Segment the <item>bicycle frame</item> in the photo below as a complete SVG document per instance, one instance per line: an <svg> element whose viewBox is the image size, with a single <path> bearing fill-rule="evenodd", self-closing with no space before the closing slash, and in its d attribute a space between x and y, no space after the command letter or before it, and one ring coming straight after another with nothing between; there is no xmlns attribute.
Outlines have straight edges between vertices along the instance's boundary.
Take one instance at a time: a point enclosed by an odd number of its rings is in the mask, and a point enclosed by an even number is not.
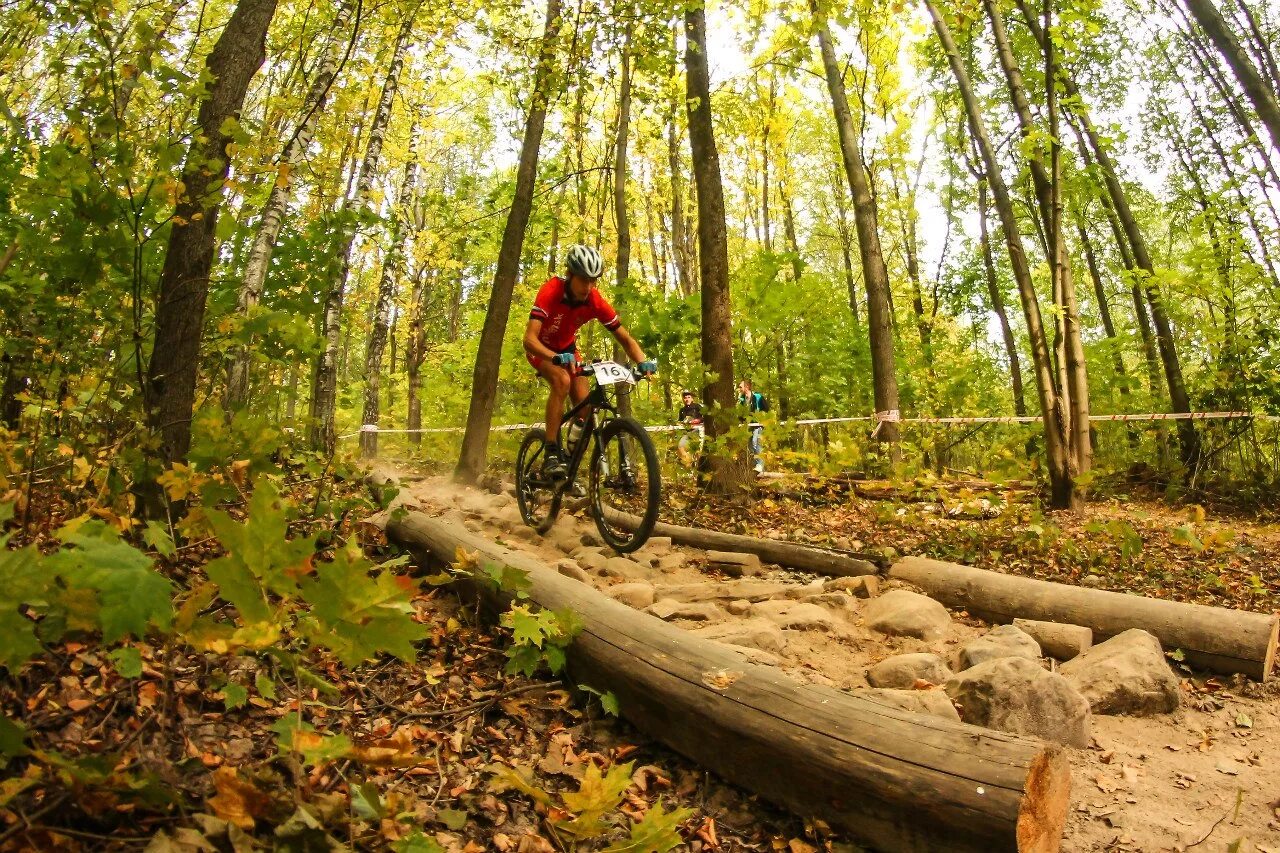
<svg viewBox="0 0 1280 853"><path fill-rule="evenodd" d="M584 423L583 430L570 454L567 464L567 477L565 481L566 487L575 482L579 468L593 437L597 431L596 412L603 410L617 417L617 407L610 399L606 391L607 386L603 386L597 383L584 400L571 408L562 416L561 431L584 411L591 410Z"/></svg>

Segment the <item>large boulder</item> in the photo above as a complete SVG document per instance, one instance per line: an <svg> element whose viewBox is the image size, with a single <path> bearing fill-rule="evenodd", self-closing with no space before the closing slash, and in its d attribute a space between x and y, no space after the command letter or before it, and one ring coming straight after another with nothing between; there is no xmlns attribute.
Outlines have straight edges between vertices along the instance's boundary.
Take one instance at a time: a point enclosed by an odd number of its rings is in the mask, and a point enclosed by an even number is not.
<svg viewBox="0 0 1280 853"><path fill-rule="evenodd" d="M1030 735L1077 747L1087 747L1090 740L1090 704L1063 676L1049 672L1033 661L1019 657L1001 657L976 665L947 681L944 686L946 693L959 705L962 719L968 723L1014 733Z"/></svg>
<svg viewBox="0 0 1280 853"><path fill-rule="evenodd" d="M853 695L862 696L907 711L935 716L959 723L960 717L947 694L942 689L926 689L922 690L904 689L869 689L860 691Z"/></svg>
<svg viewBox="0 0 1280 853"><path fill-rule="evenodd" d="M941 639L947 632L951 623L951 616L943 605L927 596L896 588L870 600L863 610L865 627L892 636L906 636L929 640Z"/></svg>
<svg viewBox="0 0 1280 853"><path fill-rule="evenodd" d="M969 642L962 646L958 654L959 668L963 670L992 659L1004 657L1020 657L1035 661L1040 660L1041 652L1039 644L1029 635L1013 625L1001 625L991 629L988 633Z"/></svg>
<svg viewBox="0 0 1280 853"><path fill-rule="evenodd" d="M914 653L892 656L872 666L867 672L867 681L873 688L912 689L918 680L938 685L943 684L955 675L940 656L929 653Z"/></svg>
<svg viewBox="0 0 1280 853"><path fill-rule="evenodd" d="M1143 716L1174 711L1179 706L1181 698L1178 679L1166 661L1159 640L1147 631L1135 627L1085 651L1059 668L1059 672L1087 699L1093 711L1102 714L1127 714Z"/></svg>

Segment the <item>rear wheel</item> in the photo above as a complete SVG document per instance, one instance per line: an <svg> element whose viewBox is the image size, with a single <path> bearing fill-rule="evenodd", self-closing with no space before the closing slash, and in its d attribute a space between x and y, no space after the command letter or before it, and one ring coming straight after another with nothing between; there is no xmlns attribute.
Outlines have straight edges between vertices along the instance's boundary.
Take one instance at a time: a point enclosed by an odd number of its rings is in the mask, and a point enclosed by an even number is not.
<svg viewBox="0 0 1280 853"><path fill-rule="evenodd" d="M588 491L592 514L603 540L616 551L626 553L640 548L648 539L657 520L661 482L657 454L650 436L639 423L629 418L618 418L609 422L597 433L596 444L591 460Z"/></svg>
<svg viewBox="0 0 1280 853"><path fill-rule="evenodd" d="M529 431L523 439L517 458L516 475L516 499L524 523L543 533L550 529L558 514L563 490L552 479L542 476L545 442L545 429L536 428Z"/></svg>

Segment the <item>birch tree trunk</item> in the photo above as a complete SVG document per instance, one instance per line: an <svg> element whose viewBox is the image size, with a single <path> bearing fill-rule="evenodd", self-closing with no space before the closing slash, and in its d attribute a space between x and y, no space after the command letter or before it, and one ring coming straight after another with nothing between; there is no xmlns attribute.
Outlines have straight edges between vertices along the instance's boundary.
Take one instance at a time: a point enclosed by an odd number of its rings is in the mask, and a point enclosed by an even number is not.
<svg viewBox="0 0 1280 853"><path fill-rule="evenodd" d="M195 134L187 154L182 177L184 192L176 207L161 274L155 318L155 338L143 393L151 429L160 436L157 458L165 466L185 460L189 449L204 316L215 250L217 220L222 201L223 182L229 171L228 145L231 141L228 124L238 119L250 83L265 59L265 40L278 0L239 0L205 63L211 81L207 95L199 104ZM163 493L144 496L156 511Z"/></svg>
<svg viewBox="0 0 1280 853"><path fill-rule="evenodd" d="M333 19L330 42L302 104L299 125L280 156L272 189L258 217L258 228L252 242L238 298L237 311L241 318L246 318L261 300L273 251L283 225L292 187L292 173L311 144L315 127L337 73L342 54L344 32L353 9L352 0L342 0ZM252 354L252 341L233 350L227 369L227 387L223 406L228 409L245 404L248 400L249 378Z"/></svg>
<svg viewBox="0 0 1280 853"><path fill-rule="evenodd" d="M558 34L561 26L561 0L547 0L544 30L517 171L514 196L503 233L490 299L478 348L472 383L472 394L460 456L454 475L455 480L469 484L476 482L484 468L500 367L502 346L510 311L513 291L519 272L521 251L532 206L539 154L548 105L553 88Z"/></svg>
<svg viewBox="0 0 1280 853"><path fill-rule="evenodd" d="M408 155L395 206L391 212L392 226L378 290L373 322L371 326L367 347L364 373L366 378L362 425L380 425L380 395L383 354L391 326L399 280L404 262L405 220L413 203L418 165L416 147L417 126L416 119L409 136ZM376 457L378 449L378 433L362 430L360 437L361 455L366 458Z"/></svg>
<svg viewBox="0 0 1280 853"><path fill-rule="evenodd" d="M342 259L340 270L326 293L322 323L323 350L317 362L313 380L311 407L312 430L311 439L312 448L332 455L336 444L336 429L335 418L342 316L346 286L350 275L351 253L360 221L365 217L384 140L390 122L394 100L404 63L406 46L417 12L417 6L404 22L396 38L374 117L370 125L368 138L355 189L355 198L344 206L348 217L344 223L339 249Z"/></svg>
<svg viewBox="0 0 1280 853"><path fill-rule="evenodd" d="M1070 470L1066 440L1061 429L1062 421L1052 373L1051 358L1040 311L1010 194L1002 176L967 72L947 24L934 0L924 0L962 96L971 132L977 145L1002 226L1013 272L1021 297L1031 348L1044 429L1052 505L1057 508L1071 508L1075 501L1075 490Z"/></svg>
<svg viewBox="0 0 1280 853"><path fill-rule="evenodd" d="M867 311L872 363L874 400L877 413L896 419L899 405L888 276L879 239L877 216L864 161L845 91L843 78L828 27L814 0L811 7L815 20L820 49L838 131L843 162L852 198L854 217L862 263L864 284L867 296ZM895 462L901 452L896 448L898 429L895 420L884 420L879 423L875 434L878 440L895 444L892 455Z"/></svg>

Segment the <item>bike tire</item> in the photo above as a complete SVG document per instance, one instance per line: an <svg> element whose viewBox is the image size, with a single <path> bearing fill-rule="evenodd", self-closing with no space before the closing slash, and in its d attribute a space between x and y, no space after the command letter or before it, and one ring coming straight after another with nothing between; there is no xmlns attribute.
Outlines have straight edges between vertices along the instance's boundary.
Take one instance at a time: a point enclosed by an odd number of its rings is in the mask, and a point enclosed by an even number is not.
<svg viewBox="0 0 1280 853"><path fill-rule="evenodd" d="M557 518L564 490L553 485L548 491L545 517L540 516L535 499L537 490L529 474L536 468L540 467L541 452L545 444L545 430L541 428L533 428L523 438L517 457L516 474L516 497L519 510L524 523L540 533L544 533L551 528Z"/></svg>
<svg viewBox="0 0 1280 853"><path fill-rule="evenodd" d="M657 521L661 497L661 476L656 449L646 430L635 420L628 418L617 418L606 423L596 436L596 442L591 459L588 489L591 513L596 523L597 529L605 543L619 553L633 552L643 546L650 536ZM629 530L616 522L610 523L603 505L601 492L602 478L606 476L606 459L609 449L628 438L633 447L640 450L639 458L630 460L631 464L643 465L645 469L644 481L640 487L644 492L643 513L638 514L640 521L634 530Z"/></svg>

